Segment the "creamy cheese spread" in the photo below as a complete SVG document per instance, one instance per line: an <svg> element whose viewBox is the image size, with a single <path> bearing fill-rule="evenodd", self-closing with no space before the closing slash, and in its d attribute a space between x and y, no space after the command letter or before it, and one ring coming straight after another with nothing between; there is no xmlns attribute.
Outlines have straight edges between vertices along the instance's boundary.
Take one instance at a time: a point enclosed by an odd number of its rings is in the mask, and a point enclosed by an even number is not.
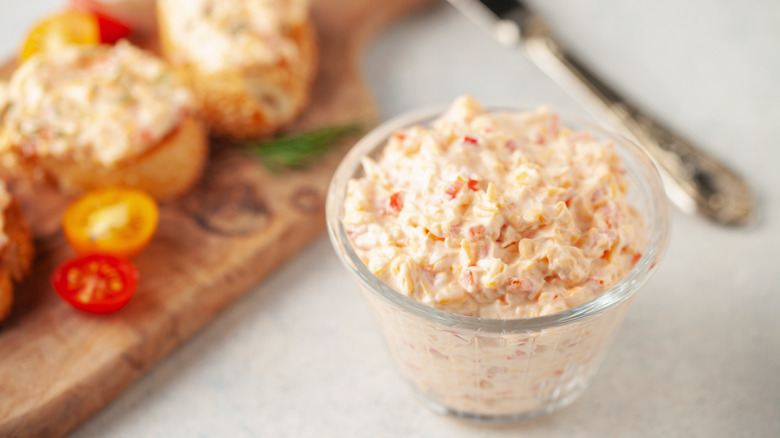
<svg viewBox="0 0 780 438"><path fill-rule="evenodd" d="M0 122L0 150L17 149L23 156L49 156L79 160L88 159L109 166L128 158L138 156L158 143L179 124L181 117L194 109L191 93L177 80L170 67L150 54L122 41L114 46L72 46L53 52L37 54L20 66L0 93Z"/></svg>
<svg viewBox="0 0 780 438"><path fill-rule="evenodd" d="M255 65L272 65L284 60L295 60L300 57L297 43L289 37L290 30L308 20L309 1L305 0L159 0L160 19L167 30L171 42L177 49L175 62L192 63L205 72L214 72Z"/></svg>
<svg viewBox="0 0 780 438"><path fill-rule="evenodd" d="M536 317L575 307L597 297L623 277L638 261L643 243L643 221L627 200L628 182L622 162L612 145L595 140L586 132L574 132L559 126L558 117L544 108L528 112L488 112L470 97L461 97L430 127L415 126L395 133L377 159L363 158L364 175L348 183L343 223L357 253L371 271L396 290L420 302L450 312L469 316L504 319Z"/></svg>

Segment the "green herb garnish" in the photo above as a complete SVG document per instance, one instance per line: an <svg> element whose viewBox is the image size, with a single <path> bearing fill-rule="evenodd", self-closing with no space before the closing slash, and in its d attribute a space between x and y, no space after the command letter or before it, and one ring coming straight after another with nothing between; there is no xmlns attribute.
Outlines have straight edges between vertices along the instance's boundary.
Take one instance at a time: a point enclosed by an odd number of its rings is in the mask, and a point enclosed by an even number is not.
<svg viewBox="0 0 780 438"><path fill-rule="evenodd" d="M295 169L304 167L323 154L331 147L338 144L342 139L361 132L362 128L357 124L348 125L325 128L321 130L299 135L283 136L264 141L248 143L244 145L270 170L276 172L286 169Z"/></svg>

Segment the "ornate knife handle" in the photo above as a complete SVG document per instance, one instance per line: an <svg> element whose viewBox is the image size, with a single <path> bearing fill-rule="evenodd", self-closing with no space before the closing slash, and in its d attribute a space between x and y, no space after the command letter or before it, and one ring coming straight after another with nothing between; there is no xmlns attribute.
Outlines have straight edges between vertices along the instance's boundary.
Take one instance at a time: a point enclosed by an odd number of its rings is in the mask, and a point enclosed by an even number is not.
<svg viewBox="0 0 780 438"><path fill-rule="evenodd" d="M563 50L552 37L540 19L529 13L520 22L521 40L533 61L548 75L575 97L580 98L586 106L598 108L647 151L662 171L667 195L683 210L698 213L718 223L728 225L745 225L751 218L755 205L751 190L745 181L725 165L652 119L630 104Z"/></svg>

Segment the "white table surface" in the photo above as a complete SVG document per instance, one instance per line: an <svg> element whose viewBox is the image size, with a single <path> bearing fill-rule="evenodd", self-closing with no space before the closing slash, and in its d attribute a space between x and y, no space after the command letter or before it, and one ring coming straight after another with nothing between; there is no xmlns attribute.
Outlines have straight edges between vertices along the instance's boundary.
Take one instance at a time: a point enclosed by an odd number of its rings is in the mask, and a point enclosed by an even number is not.
<svg viewBox="0 0 780 438"><path fill-rule="evenodd" d="M576 403L550 416L509 428L488 428L463 423L432 413L414 398L398 376L356 288L324 236L157 365L129 389L72 435L78 437L232 436L299 437L497 437L514 436L586 437L731 437L780 436L780 118L780 4L771 0L735 2L657 0L636 2L609 0L536 2L561 38L595 69L656 116L727 161L749 178L763 205L760 221L750 229L723 229L674 210L672 240L661 268L635 301L595 381ZM364 67L383 117L432 103L445 103L466 91L484 99L497 98L548 103L567 112L585 112L531 64L523 53L499 47L447 5L442 4L397 23L378 37L365 56ZM31 21L64 0L8 1L0 2L0 54L11 54Z"/></svg>

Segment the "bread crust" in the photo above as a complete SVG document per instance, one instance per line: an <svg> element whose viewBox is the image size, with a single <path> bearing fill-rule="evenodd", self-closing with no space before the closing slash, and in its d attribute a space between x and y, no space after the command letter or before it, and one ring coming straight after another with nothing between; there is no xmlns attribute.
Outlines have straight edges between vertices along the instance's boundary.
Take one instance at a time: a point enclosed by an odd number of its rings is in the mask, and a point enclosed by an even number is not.
<svg viewBox="0 0 780 438"><path fill-rule="evenodd" d="M4 232L8 238L7 243L0 254L0 322L10 314L13 301L14 282L19 282L28 274L34 257L34 248L30 231L17 200L13 197L3 213L4 219Z"/></svg>
<svg viewBox="0 0 780 438"><path fill-rule="evenodd" d="M45 179L54 183L64 192L71 194L79 194L85 191L102 187L119 185L141 189L158 199L164 201L178 197L194 186L202 173L208 157L208 143L205 128L200 120L192 116L184 116L176 128L153 147L136 157L129 158L110 167L90 160L76 160L49 156L27 157L17 157L21 168L30 172L42 172Z"/></svg>
<svg viewBox="0 0 780 438"><path fill-rule="evenodd" d="M308 104L311 88L316 72L318 53L315 29L310 19L290 30L287 36L296 43L301 55L298 62L293 64L283 60L273 65L254 65L232 70L225 70L213 73L201 71L196 64L179 62L175 43L171 40L162 8L158 8L158 18L161 49L163 54L193 91L199 104L200 110L212 134L236 140L244 140L267 136L277 131L296 118Z"/></svg>

